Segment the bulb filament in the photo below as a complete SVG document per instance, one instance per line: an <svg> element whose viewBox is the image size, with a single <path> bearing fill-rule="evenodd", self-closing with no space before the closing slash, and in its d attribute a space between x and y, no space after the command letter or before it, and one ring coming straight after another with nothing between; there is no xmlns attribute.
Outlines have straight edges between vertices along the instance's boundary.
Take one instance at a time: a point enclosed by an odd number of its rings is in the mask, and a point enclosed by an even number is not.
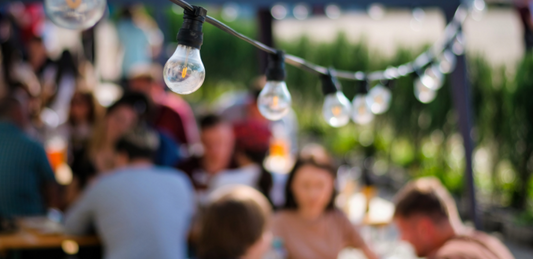
<svg viewBox="0 0 533 259"><path fill-rule="evenodd" d="M82 1L83 0L65 0L66 4L72 9L75 9L79 7Z"/></svg>
<svg viewBox="0 0 533 259"><path fill-rule="evenodd" d="M279 103L279 98L278 96L274 96L272 99L272 106L273 108L277 108Z"/></svg>
<svg viewBox="0 0 533 259"><path fill-rule="evenodd" d="M341 108L338 106L336 106L332 108L332 113L335 117L336 116L340 115L341 111Z"/></svg>
<svg viewBox="0 0 533 259"><path fill-rule="evenodd" d="M183 67L182 74L181 72L182 78L186 78L185 77L187 73L187 70L188 60L191 49L190 47L187 47L187 52L185 61Z"/></svg>

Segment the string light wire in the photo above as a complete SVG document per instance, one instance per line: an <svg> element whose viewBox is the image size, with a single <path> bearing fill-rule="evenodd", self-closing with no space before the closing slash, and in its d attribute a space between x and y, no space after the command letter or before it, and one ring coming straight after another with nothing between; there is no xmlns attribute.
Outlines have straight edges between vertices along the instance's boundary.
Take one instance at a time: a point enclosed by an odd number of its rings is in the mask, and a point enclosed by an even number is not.
<svg viewBox="0 0 533 259"><path fill-rule="evenodd" d="M445 28L443 38L435 43L432 47L417 57L414 61L395 67L386 68L386 70L367 73L361 71L355 72L336 70L331 71L332 76L343 79L359 81L368 80L372 81L381 80L390 80L399 78L411 74L433 62L439 54L443 52L449 44L453 41L460 31L468 15L468 11L472 5L469 0L459 5L451 22ZM244 41L269 54L275 54L277 50L258 41L252 39L238 32L227 25L210 16L206 16L206 22ZM318 75L327 75L328 69L324 67L314 64L294 55L286 54L285 59L286 63L303 70ZM169 0L173 3L187 10L193 10L193 6L187 2L182 0Z"/></svg>

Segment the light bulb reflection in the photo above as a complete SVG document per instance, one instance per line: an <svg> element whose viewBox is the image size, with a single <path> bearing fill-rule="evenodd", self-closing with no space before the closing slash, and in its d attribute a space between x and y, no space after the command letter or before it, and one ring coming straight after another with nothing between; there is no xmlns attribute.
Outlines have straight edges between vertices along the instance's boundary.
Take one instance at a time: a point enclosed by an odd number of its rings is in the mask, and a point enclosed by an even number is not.
<svg viewBox="0 0 533 259"><path fill-rule="evenodd" d="M189 94L194 92L200 88L205 79L205 69L201 59L199 49L193 47L182 45L178 45L177 49L165 65L164 70L164 81L171 90L179 94Z"/></svg>
<svg viewBox="0 0 533 259"><path fill-rule="evenodd" d="M389 109L392 95L390 89L382 85L377 85L371 89L368 94L366 98L366 102L372 113L376 114L380 114L384 113Z"/></svg>
<svg viewBox="0 0 533 259"><path fill-rule="evenodd" d="M452 45L452 50L454 54L460 56L464 54L465 52L465 43L464 34L462 33L458 33L454 40L453 44Z"/></svg>
<svg viewBox="0 0 533 259"><path fill-rule="evenodd" d="M414 90L415 96L420 102L425 103L429 103L433 101L436 97L436 91L429 88L425 85L423 84L421 79L418 77L415 81L414 86Z"/></svg>
<svg viewBox="0 0 533 259"><path fill-rule="evenodd" d="M367 100L367 96L365 95L356 95L352 103L352 120L356 123L362 125L368 124L369 123L374 119L374 115L371 110L371 107L368 105Z"/></svg>
<svg viewBox="0 0 533 259"><path fill-rule="evenodd" d="M52 22L61 27L69 29L80 30L89 28L95 25L102 17L105 12L107 6L105 0L45 0L44 3L45 12Z"/></svg>
<svg viewBox="0 0 533 259"><path fill-rule="evenodd" d="M428 88L435 91L441 88L443 84L444 77L437 66L431 66L426 69L424 73L420 78L421 82Z"/></svg>
<svg viewBox="0 0 533 259"><path fill-rule="evenodd" d="M328 124L334 127L340 127L345 125L349 122L351 109L349 100L345 96L341 91L336 91L338 92L327 95L324 102L323 111L323 115Z"/></svg>
<svg viewBox="0 0 533 259"><path fill-rule="evenodd" d="M447 50L441 54L439 63L438 68L440 72L444 74L448 74L454 71L456 66L457 61L456 57L452 51Z"/></svg>
<svg viewBox="0 0 533 259"><path fill-rule="evenodd" d="M291 97L286 84L284 81L268 81L258 97L258 107L261 114L266 118L270 120L275 121L280 119L286 115L290 111L291 103Z"/></svg>

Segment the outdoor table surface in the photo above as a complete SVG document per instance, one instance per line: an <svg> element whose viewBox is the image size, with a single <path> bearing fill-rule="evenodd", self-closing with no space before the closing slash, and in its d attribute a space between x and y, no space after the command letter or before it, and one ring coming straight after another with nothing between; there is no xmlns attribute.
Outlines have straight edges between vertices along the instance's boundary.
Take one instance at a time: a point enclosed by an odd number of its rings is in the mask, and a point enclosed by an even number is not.
<svg viewBox="0 0 533 259"><path fill-rule="evenodd" d="M18 230L12 233L4 234L0 234L0 253L4 253L9 250L31 249L54 248L61 248L64 240L71 240L77 243L79 247L86 246L91 246L100 245L100 241L98 237L94 235L90 236L71 236L59 233L47 234L40 233L37 229L28 228L23 224L19 224L20 226Z"/></svg>

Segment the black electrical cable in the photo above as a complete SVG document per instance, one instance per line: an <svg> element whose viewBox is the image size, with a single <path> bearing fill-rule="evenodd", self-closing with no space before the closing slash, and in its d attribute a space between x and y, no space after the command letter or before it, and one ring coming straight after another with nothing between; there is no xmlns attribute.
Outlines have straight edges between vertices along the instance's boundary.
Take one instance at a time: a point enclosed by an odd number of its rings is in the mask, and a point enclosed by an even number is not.
<svg viewBox="0 0 533 259"><path fill-rule="evenodd" d="M384 71L377 71L369 73L334 70L331 71L332 76L339 78L359 81L368 80L372 81L379 80L389 80L398 78L412 73L416 71L420 68L432 63L437 56L444 51L445 47L449 45L449 42L454 40L467 17L467 7L462 3L458 8L451 22L446 26L443 40L434 44L430 49L417 57L414 61L395 68L390 68ZM277 50L258 41L252 39L236 31L225 24L210 16L206 16L206 22L211 24L220 29L236 37L249 43L259 49L270 54L275 54ZM295 67L319 75L328 75L328 69L324 67L314 64L294 55L285 54L285 62ZM192 11L193 6L182 0L169 0L173 3L185 9Z"/></svg>

